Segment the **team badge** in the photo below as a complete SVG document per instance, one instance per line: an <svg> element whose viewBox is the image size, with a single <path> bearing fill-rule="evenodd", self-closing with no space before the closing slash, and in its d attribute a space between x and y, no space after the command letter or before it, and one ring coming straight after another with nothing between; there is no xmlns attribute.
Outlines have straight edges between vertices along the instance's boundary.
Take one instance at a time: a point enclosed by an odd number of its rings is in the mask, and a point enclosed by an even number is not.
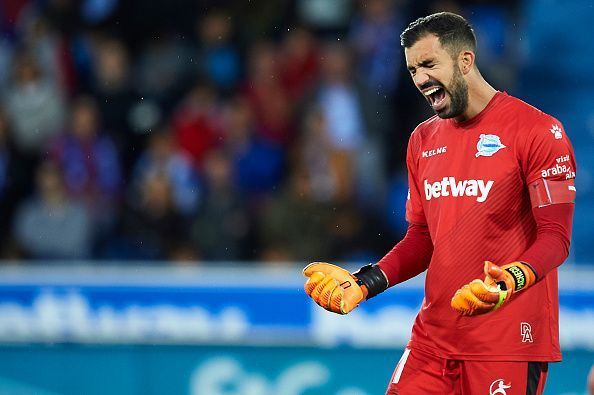
<svg viewBox="0 0 594 395"><path fill-rule="evenodd" d="M507 147L501 143L499 136L490 134L481 134L479 140L477 144L477 150L476 157L483 156L489 157L493 155L501 149Z"/></svg>

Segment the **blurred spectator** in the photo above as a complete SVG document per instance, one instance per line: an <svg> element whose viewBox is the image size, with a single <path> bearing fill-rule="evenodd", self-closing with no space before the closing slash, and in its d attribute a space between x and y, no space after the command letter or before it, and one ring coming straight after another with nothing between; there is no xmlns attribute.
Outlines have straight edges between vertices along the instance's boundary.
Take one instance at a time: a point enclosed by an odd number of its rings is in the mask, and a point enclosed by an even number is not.
<svg viewBox="0 0 594 395"><path fill-rule="evenodd" d="M186 79L190 70L190 54L188 48L179 41L175 39L173 34L164 30L147 42L146 46L142 51L136 64L136 69L134 73L136 85L136 89L139 93L155 100L162 105L167 107L171 106L177 97L183 92Z"/></svg>
<svg viewBox="0 0 594 395"><path fill-rule="evenodd" d="M12 74L13 50L12 45L9 40L4 37L0 36L0 92L6 92L9 88L11 84L12 78Z"/></svg>
<svg viewBox="0 0 594 395"><path fill-rule="evenodd" d="M22 200L32 189L32 180L35 168L19 152L14 146L11 140L11 135L9 122L5 113L0 109L0 216L2 220L0 224L0 244L2 245L0 254L4 254L4 248L11 242L12 236L11 230L12 222L15 210Z"/></svg>
<svg viewBox="0 0 594 395"><path fill-rule="evenodd" d="M322 57L321 78L315 92L315 102L319 105L326 123L326 130L332 151L332 159L337 181L337 197L342 203L355 198L365 205L372 206L377 205L377 197L382 193L384 174L384 161L382 148L386 149L380 135L370 128L366 109L364 104L366 96L365 88L358 84L353 74L352 53L344 44L328 43L324 48Z"/></svg>
<svg viewBox="0 0 594 395"><path fill-rule="evenodd" d="M206 194L193 226L192 234L194 243L203 259L207 260L222 261L220 260L233 261L249 259L248 244L248 238L252 229L251 220L248 209L234 182L233 165L229 156L225 151L220 149L210 152L206 157L204 167L204 175Z"/></svg>
<svg viewBox="0 0 594 395"><path fill-rule="evenodd" d="M79 198L85 203L93 221L95 246L96 254L100 254L115 222L118 211L118 200L121 194L122 182L119 154L111 138L100 128L98 108L94 98L87 96L80 96L73 102L71 111L69 128L53 144L50 149L50 156L58 165L63 174L65 184L69 195Z"/></svg>
<svg viewBox="0 0 594 395"><path fill-rule="evenodd" d="M223 128L225 149L231 156L234 169L234 173L239 190L248 198L257 197L270 192L278 185L284 174L284 165L285 159L282 147L264 138L258 132L257 126L254 121L254 115L248 101L238 95L230 101L225 109L223 119Z"/></svg>
<svg viewBox="0 0 594 395"><path fill-rule="evenodd" d="M172 135L168 128L163 128L163 130L156 131L151 134L148 146L146 150L141 156L134 169L132 179L138 189L138 182L143 183L146 178L153 174L166 174L170 182L172 191L172 202L176 210L186 216L190 216L196 212L202 193L198 175L193 167L190 159L183 153L178 150Z"/></svg>
<svg viewBox="0 0 594 395"><path fill-rule="evenodd" d="M59 29L60 33L65 37L70 38L78 32L82 26L82 21L80 18L81 14L80 13L81 1L63 0L48 0L43 3L44 13L52 25Z"/></svg>
<svg viewBox="0 0 594 395"><path fill-rule="evenodd" d="M302 21L309 25L325 31L332 30L338 30L347 25L350 17L351 9L351 0L297 0L296 5L297 11Z"/></svg>
<svg viewBox="0 0 594 395"><path fill-rule="evenodd" d="M484 0L475 2L464 7L463 15L468 15L470 22L473 26L477 39L481 44L477 49L477 59L480 59L481 70L496 88L501 89L505 87L506 92L514 89L516 71L513 65L513 59L517 58L518 43L513 34L515 25L510 12L504 5L498 2Z"/></svg>
<svg viewBox="0 0 594 395"><path fill-rule="evenodd" d="M259 225L259 229L261 248L259 259L270 262L291 262L305 260L315 256L322 260L329 259L338 259L339 257L331 254L332 250L331 229L334 213L329 204L321 203L314 199L311 179L308 172L298 166L293 171L285 188L269 200L262 210Z"/></svg>
<svg viewBox="0 0 594 395"><path fill-rule="evenodd" d="M302 128L298 142L293 152L293 160L302 166L303 171L307 173L311 187L311 193L313 198L319 202L329 202L339 199L339 185L341 181L340 177L344 177L341 171L340 161L334 158L334 151L327 133L327 126L324 115L319 107L315 105L311 105L307 108L303 117Z"/></svg>
<svg viewBox="0 0 594 395"><path fill-rule="evenodd" d="M176 209L173 203L173 191L171 187L171 182L166 173L160 172L147 173L143 180L138 194L133 194L128 201L123 214L116 256L120 258L132 260L165 260L177 255L180 250L186 250L188 235L187 223Z"/></svg>
<svg viewBox="0 0 594 395"><path fill-rule="evenodd" d="M244 84L244 92L248 98L253 109L258 133L263 137L276 144L288 144L293 137L292 112L292 104L281 79L278 49L272 42L262 41L254 44L250 47L248 55L249 59L247 80Z"/></svg>
<svg viewBox="0 0 594 395"><path fill-rule="evenodd" d="M4 97L6 111L13 126L13 140L19 149L33 156L38 155L44 151L50 138L60 132L66 111L62 93L54 80L44 78L38 65L32 56L26 53L21 53L16 58L14 64L15 77L12 85L6 93Z"/></svg>
<svg viewBox="0 0 594 395"><path fill-rule="evenodd" d="M81 203L68 197L59 168L53 162L47 161L42 163L37 173L37 195L20 206L16 214L14 224L14 232L15 238L27 255L35 259L84 259L90 257L92 242L92 225L85 206Z"/></svg>
<svg viewBox="0 0 594 395"><path fill-rule="evenodd" d="M402 169L399 173L394 174L391 178L387 188L387 195L383 215L385 215L387 228L390 230L394 240L400 240L406 232L408 227L408 223L406 220L405 208L408 194L408 181L406 172Z"/></svg>
<svg viewBox="0 0 594 395"><path fill-rule="evenodd" d="M226 0L227 6L236 21L242 21L235 26L239 32L238 40L243 40L244 44L255 42L266 37L270 37L277 33L280 26L291 25L295 17L293 0L278 0L274 1L266 0L235 1L231 0ZM222 0L210 0L218 6L221 6Z"/></svg>
<svg viewBox="0 0 594 395"><path fill-rule="evenodd" d="M197 21L196 28L199 44L198 53L196 59L199 64L199 69L202 76L207 78L218 88L225 92L229 92L239 80L241 68L239 51L231 40L233 32L233 27L230 15L222 11L215 10L207 13Z"/></svg>
<svg viewBox="0 0 594 395"><path fill-rule="evenodd" d="M73 102L70 117L70 124L66 132L55 141L50 152L52 157L62 170L68 191L72 194L81 197L91 205L102 202L111 202L119 195L121 184L121 174L117 151L110 137L101 129L98 109L95 99L89 96L80 96Z"/></svg>
<svg viewBox="0 0 594 395"><path fill-rule="evenodd" d="M96 41L93 61L94 79L92 83L92 91L97 100L103 126L113 137L122 149L124 167L129 169L136 160L144 145L145 135L144 130L137 131L132 128L132 109L139 99L138 95L133 91L131 81L131 74L129 62L129 53L123 42L114 38L101 38Z"/></svg>
<svg viewBox="0 0 594 395"><path fill-rule="evenodd" d="M32 5L33 1L29 0L14 0L10 1L0 1L0 31L3 37L7 37L14 38L17 28L21 21L21 17L29 11Z"/></svg>
<svg viewBox="0 0 594 395"><path fill-rule="evenodd" d="M179 147L188 154L193 161L196 167L200 168L206 154L211 150L219 143L220 131L218 108L216 100L215 92L209 85L197 83L189 92L175 111L173 115L172 126Z"/></svg>
<svg viewBox="0 0 594 395"><path fill-rule="evenodd" d="M327 130L331 143L334 148L346 151L354 151L362 144L366 136L366 129L359 92L354 80L352 70L352 54L346 46L339 44L328 43L324 48L322 55L321 79L317 88L316 97L327 121Z"/></svg>
<svg viewBox="0 0 594 395"><path fill-rule="evenodd" d="M400 33L403 29L403 24L396 0L359 0L359 12L355 17L350 29L349 35L356 55L359 76L369 89L381 95L393 95L399 81L400 70L398 66L402 60L402 51L400 45Z"/></svg>
<svg viewBox="0 0 594 395"><path fill-rule="evenodd" d="M588 394L590 395L594 395L594 366L593 364L588 375L587 382Z"/></svg>
<svg viewBox="0 0 594 395"><path fill-rule="evenodd" d="M318 75L319 61L318 62L319 52L317 46L317 42L311 32L304 28L298 27L289 31L284 38L280 56L281 68L281 78L287 94L294 103L298 103L313 87L316 81Z"/></svg>
<svg viewBox="0 0 594 395"><path fill-rule="evenodd" d="M44 79L54 82L64 94L73 94L77 82L77 76L74 67L73 59L69 43L65 38L60 35L45 17L33 14L23 22L23 45L34 58L39 67L40 72Z"/></svg>
<svg viewBox="0 0 594 395"><path fill-rule="evenodd" d="M82 19L87 23L95 25L105 21L114 13L117 7L120 0L82 0L81 9L80 11Z"/></svg>

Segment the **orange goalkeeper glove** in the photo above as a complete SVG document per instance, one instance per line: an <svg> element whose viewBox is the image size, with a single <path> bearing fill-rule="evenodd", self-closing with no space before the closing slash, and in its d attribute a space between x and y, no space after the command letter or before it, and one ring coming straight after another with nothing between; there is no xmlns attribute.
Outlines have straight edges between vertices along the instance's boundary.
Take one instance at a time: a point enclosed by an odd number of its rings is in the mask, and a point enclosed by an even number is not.
<svg viewBox="0 0 594 395"><path fill-rule="evenodd" d="M456 292L451 301L451 307L462 315L469 316L483 314L490 312L500 307L510 299L514 293L518 292L531 286L536 282L536 274L530 266L522 262L512 262L501 267L489 261L485 261L484 271L486 276L484 281L476 279L465 285Z"/></svg>
<svg viewBox="0 0 594 395"><path fill-rule="evenodd" d="M379 267L370 265L364 266L358 271L352 274L340 267L332 264L320 262L314 262L304 268L303 273L308 279L304 286L305 292L320 306L329 311L340 314L347 314L359 305L359 303L376 295L388 288L388 282L385 276Z"/></svg>

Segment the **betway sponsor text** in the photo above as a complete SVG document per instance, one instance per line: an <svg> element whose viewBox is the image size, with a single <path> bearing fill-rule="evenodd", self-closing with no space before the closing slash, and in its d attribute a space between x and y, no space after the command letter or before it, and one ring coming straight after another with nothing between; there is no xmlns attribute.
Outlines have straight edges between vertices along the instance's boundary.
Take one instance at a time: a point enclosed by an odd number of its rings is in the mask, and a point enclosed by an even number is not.
<svg viewBox="0 0 594 395"><path fill-rule="evenodd" d="M426 178L424 181L424 186L425 196L427 200L431 200L433 198L437 198L450 196L455 197L462 197L467 196L476 197L476 201L481 203L485 201L494 183L494 180L477 180L473 179L465 180L456 180L456 177L445 177L440 181L430 183Z"/></svg>

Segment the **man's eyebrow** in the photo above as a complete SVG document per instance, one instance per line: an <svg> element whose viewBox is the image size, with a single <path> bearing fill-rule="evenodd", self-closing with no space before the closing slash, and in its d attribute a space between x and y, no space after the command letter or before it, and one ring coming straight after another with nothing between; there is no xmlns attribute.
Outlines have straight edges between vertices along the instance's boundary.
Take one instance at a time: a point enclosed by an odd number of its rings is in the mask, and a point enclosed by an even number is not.
<svg viewBox="0 0 594 395"><path fill-rule="evenodd" d="M412 65L408 65L407 68L409 70L413 70L417 67L426 67L434 63L434 59L432 58L430 58L417 63L417 66Z"/></svg>

